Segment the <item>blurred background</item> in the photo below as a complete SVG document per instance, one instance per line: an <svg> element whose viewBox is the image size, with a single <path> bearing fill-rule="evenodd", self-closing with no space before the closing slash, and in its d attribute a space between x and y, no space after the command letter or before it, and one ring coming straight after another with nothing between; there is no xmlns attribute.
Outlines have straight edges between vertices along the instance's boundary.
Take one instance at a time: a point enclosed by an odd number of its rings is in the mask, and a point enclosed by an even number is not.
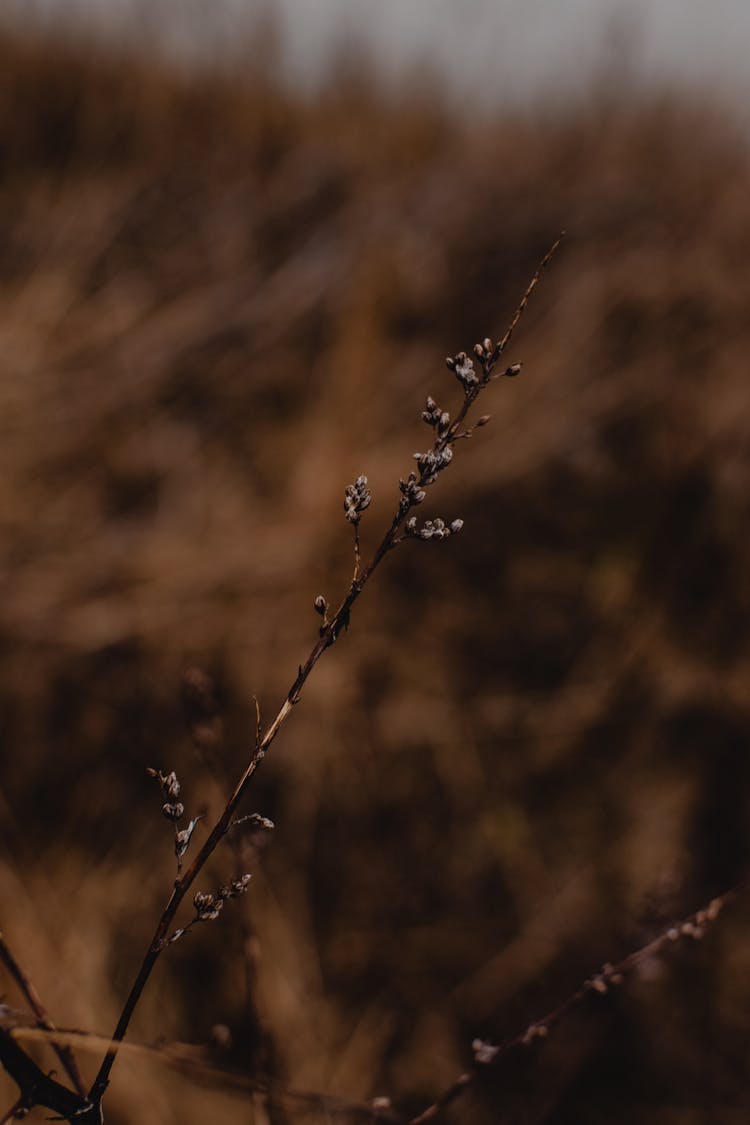
<svg viewBox="0 0 750 1125"><path fill-rule="evenodd" d="M201 881L201 890L251 869L252 891L163 956L131 1026L134 1043L181 1043L183 1057L357 1100L386 1094L414 1113L468 1064L475 1036L497 1043L556 1005L606 960L616 960L745 875L748 854L750 565L748 396L750 164L745 57L750 9L738 3L688 4L352 3L202 4L5 3L0 24L0 559L1 927L60 1025L110 1032L175 876L170 831L147 767L178 771L188 812L216 814L254 739L256 698L270 722L317 635L316 594L337 605L352 575L352 536L342 511L344 486L366 472L375 498L361 525L365 552L379 541L415 452L431 438L419 415L428 394L455 410L461 391L441 358L503 331L539 259L563 227L569 233L518 331L510 358L525 361L521 379L494 384L484 400L494 422L460 447L424 511L466 523L447 543L408 543L390 556L357 607L349 633L324 657L262 769L246 806L276 821L270 841L238 832ZM541 1047L514 1057L446 1114L451 1123L733 1123L748 1120L749 910L741 901L699 941L648 961L621 991L589 1002ZM112 1076L107 1122L285 1122L348 1120L319 1108L264 1101L124 1053Z"/></svg>

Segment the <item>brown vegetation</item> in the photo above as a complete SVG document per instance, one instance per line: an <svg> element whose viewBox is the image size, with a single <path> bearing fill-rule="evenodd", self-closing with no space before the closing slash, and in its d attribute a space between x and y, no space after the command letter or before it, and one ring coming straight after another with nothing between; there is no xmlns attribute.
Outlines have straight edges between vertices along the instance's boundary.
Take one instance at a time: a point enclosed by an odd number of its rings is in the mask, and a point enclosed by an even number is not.
<svg viewBox="0 0 750 1125"><path fill-rule="evenodd" d="M0 419L0 523L5 596L0 603L3 930L59 1025L110 1033L174 876L173 852L146 767L178 770L190 808L221 809L223 777L238 776L255 733L254 694L271 717L316 634L315 595L338 602L351 576L351 537L341 509L344 486L366 471L375 497L361 535L373 547L424 436L418 417L426 396L458 393L439 357L501 330L541 255L562 226L571 233L515 344L525 376L488 392L493 421L444 479L427 514L465 519L462 537L398 550L364 597L352 630L326 657L256 780L250 806L276 821L273 842L216 857L217 881L251 867L252 892L164 956L133 1022L134 1041L191 1041L182 1055L359 1100L386 1093L415 1113L465 1065L472 1040L514 1036L606 960L615 960L744 875L747 855L750 444L747 435L750 159L719 115L664 99L537 118L462 123L425 99L394 107L353 78L305 103L260 74L241 83L195 78L8 38L0 42ZM559 1034L503 1067L450 1110L454 1122L737 1122L747 1117L747 908L740 903L698 943L646 963L628 987L579 1009ZM107 1122L248 1121L248 1094L197 1082L133 1052L114 1070ZM215 677L221 714L196 748L179 708L182 672L197 663ZM78 1054L89 1079L101 1055ZM310 1108L287 1119L325 1120Z"/></svg>

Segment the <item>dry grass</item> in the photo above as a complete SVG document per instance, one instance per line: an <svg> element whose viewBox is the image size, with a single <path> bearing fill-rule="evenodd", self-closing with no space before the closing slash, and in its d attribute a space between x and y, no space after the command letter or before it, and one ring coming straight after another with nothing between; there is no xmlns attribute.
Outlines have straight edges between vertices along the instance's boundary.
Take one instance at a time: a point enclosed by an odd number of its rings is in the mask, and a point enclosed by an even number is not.
<svg viewBox="0 0 750 1125"><path fill-rule="evenodd" d="M750 161L726 123L692 105L613 103L556 121L503 119L473 129L425 103L390 108L356 80L303 105L260 74L241 88L4 38L0 46L0 349L0 512L5 596L0 604L3 928L59 1023L109 1032L173 877L171 849L144 767L177 768L190 802L220 808L221 793L185 735L178 697L183 667L198 661L215 675L226 713L221 763L237 774L254 731L252 695L272 714L318 628L311 601L321 590L333 601L349 581L351 541L340 510L344 484L366 471L376 498L362 533L391 516L397 480L424 438L417 420L425 395L451 385L440 357L501 328L541 253L562 226L572 233L516 344L527 374L493 393L493 422L440 485L436 513L466 519L464 535L432 550L399 550L368 594L349 635L321 663L302 704L259 775L253 805L278 823L246 908L189 938L164 959L138 1013L133 1038L207 1041L216 1023L233 1029L232 1065L271 1067L287 1081L359 1099L386 1092L415 1108L455 1075L473 1038L511 1035L570 991L584 975L744 874L748 844L747 789L750 452L745 414L750 272L746 254ZM747 1115L746 935L739 915L617 996L578 1014L565 1033L454 1108L455 1122L540 1121L734 1122ZM114 1074L107 1121L248 1121L248 1099L197 1086L133 1058Z"/></svg>

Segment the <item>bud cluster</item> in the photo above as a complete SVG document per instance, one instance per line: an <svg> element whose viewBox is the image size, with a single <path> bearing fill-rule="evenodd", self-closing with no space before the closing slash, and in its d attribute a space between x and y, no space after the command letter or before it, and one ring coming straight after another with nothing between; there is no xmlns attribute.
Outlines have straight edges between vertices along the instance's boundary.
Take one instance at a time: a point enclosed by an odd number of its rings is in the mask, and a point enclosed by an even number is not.
<svg viewBox="0 0 750 1125"><path fill-rule="evenodd" d="M193 902L196 913L195 921L209 921L217 919L225 902L230 899L238 897L246 892L252 879L251 874L245 874L228 884L221 886L215 894L203 892L197 892L194 896Z"/></svg>
<svg viewBox="0 0 750 1125"><path fill-rule="evenodd" d="M158 779L165 802L162 806L162 814L173 823L175 834L175 853L178 863L178 871L181 866L181 862L188 849L193 832L198 822L202 818L203 813L192 819L185 827L179 828L178 823L185 814L184 804L178 799L181 787L175 772L171 770L167 775L154 768L148 768L146 772L151 777Z"/></svg>
<svg viewBox="0 0 750 1125"><path fill-rule="evenodd" d="M474 355L481 365L481 371L479 375L475 369L474 360L464 352L459 352L455 357L446 357L446 365L455 375L464 388L465 394L473 394L479 386L484 386L493 376L493 369L501 354L501 343L496 344L489 338L485 338L483 342L475 344L473 349ZM523 367L519 362L505 369L501 374L505 377L513 377L518 375Z"/></svg>
<svg viewBox="0 0 750 1125"><path fill-rule="evenodd" d="M370 505L372 497L367 485L369 479L364 475L360 475L353 484L346 486L344 504L345 516L348 521L356 525L365 509Z"/></svg>
<svg viewBox="0 0 750 1125"><path fill-rule="evenodd" d="M496 349L497 347L488 336L480 343L475 344L473 350L475 355L482 361L484 366L495 361L499 353Z"/></svg>
<svg viewBox="0 0 750 1125"><path fill-rule="evenodd" d="M247 824L250 829L259 832L273 832L275 828L274 822L270 819L258 813L251 813L243 816L231 822L231 827L236 827L243 824Z"/></svg>
<svg viewBox="0 0 750 1125"><path fill-rule="evenodd" d="M543 1023L534 1023L528 1026L521 1039L522 1046L529 1046L537 1040L546 1038L549 1033L549 1029L547 1025Z"/></svg>
<svg viewBox="0 0 750 1125"><path fill-rule="evenodd" d="M196 913L196 921L204 921L215 920L219 915L224 903L223 899L210 893L197 892L193 900Z"/></svg>
<svg viewBox="0 0 750 1125"><path fill-rule="evenodd" d="M446 525L445 521L440 518L425 521L421 528L417 528L417 517L410 517L405 526L405 531L407 536L424 540L436 539L441 540L451 535L460 532L463 526L463 520L457 519L453 520L450 525Z"/></svg>
<svg viewBox="0 0 750 1125"><path fill-rule="evenodd" d="M500 1048L476 1037L472 1043L472 1050L476 1064L481 1066L490 1065L494 1062L500 1052Z"/></svg>
<svg viewBox="0 0 750 1125"><path fill-rule="evenodd" d="M159 770L148 768L146 774L159 780L160 785L165 802L162 806L162 813L168 820L177 821L184 815L184 805L177 800L180 793L180 784L174 770L165 775Z"/></svg>
<svg viewBox="0 0 750 1125"><path fill-rule="evenodd" d="M328 603L324 596L321 594L314 599L314 609L320 616L325 618L328 608Z"/></svg>
<svg viewBox="0 0 750 1125"><path fill-rule="evenodd" d="M681 925L670 928L665 935L669 941L675 941L684 936L688 936L698 940L704 936L707 924L716 919L723 905L723 901L720 897L711 901L707 907L699 911L691 918L685 921Z"/></svg>
<svg viewBox="0 0 750 1125"><path fill-rule="evenodd" d="M425 408L422 412L421 419L427 424L435 428L437 433L438 437L444 437L450 426L450 414L439 407L432 397L427 397Z"/></svg>
<svg viewBox="0 0 750 1125"><path fill-rule="evenodd" d="M403 514L411 507L419 504L426 498L426 493L421 487L418 481L417 476L414 472L410 472L408 479L399 481L399 486L402 496L400 503L400 509Z"/></svg>
<svg viewBox="0 0 750 1125"><path fill-rule="evenodd" d="M625 975L610 963L605 963L602 967L600 971L584 982L584 988L602 994L606 994L609 990L611 986L616 986L622 983Z"/></svg>
<svg viewBox="0 0 750 1125"><path fill-rule="evenodd" d="M453 449L449 445L445 449L413 454L418 464L419 472L418 483L423 486L430 485L436 480L438 475L451 461L453 457Z"/></svg>
<svg viewBox="0 0 750 1125"><path fill-rule="evenodd" d="M463 386L466 394L469 394L474 388L478 387L480 380L474 368L474 361L463 351L458 353L455 357L446 357L446 364L449 370L453 371L459 381Z"/></svg>

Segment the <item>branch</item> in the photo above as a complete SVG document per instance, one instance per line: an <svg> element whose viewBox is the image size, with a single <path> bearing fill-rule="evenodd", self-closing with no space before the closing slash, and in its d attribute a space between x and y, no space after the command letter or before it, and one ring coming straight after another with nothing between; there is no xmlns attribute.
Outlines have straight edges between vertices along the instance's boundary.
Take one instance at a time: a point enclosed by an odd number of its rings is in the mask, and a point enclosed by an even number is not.
<svg viewBox="0 0 750 1125"><path fill-rule="evenodd" d="M111 1043L89 1093L89 1099L98 1103L104 1094L120 1043L126 1034L130 1021L154 966L165 946L172 921L191 886L230 827L233 816L256 771L299 698L309 676L320 658L348 626L354 604L388 552L401 540L399 534L406 525L407 534L428 539L426 524L420 533L414 529L416 519L407 520L411 509L424 499L426 490L453 458L453 447L469 410L487 384L501 373L494 370L512 335L545 268L559 247L562 234L542 259L524 294L502 339L495 345L489 340L475 347L474 352L480 363L480 371L474 371L474 361L462 353L446 362L464 387L464 401L453 423L445 413L434 421L423 414L423 419L436 428L432 452L416 455L419 471L400 483L402 496L391 524L368 564L360 570L358 533L356 539L355 573L349 591L332 618L321 627L319 637L297 675L276 717L255 745L249 760L224 809L189 868L174 884L172 894L163 912L114 1031ZM345 506L347 519L357 527L360 515L370 502L366 476L361 478L346 490ZM503 372L508 375L518 375L520 364ZM459 530L461 521L454 521L455 530Z"/></svg>
<svg viewBox="0 0 750 1125"><path fill-rule="evenodd" d="M103 1120L100 1105L73 1092L45 1073L16 1042L9 1031L0 1027L0 1061L7 1072L19 1087L20 1095L17 1107L28 1110L36 1105L51 1109L73 1125L101 1125Z"/></svg>
<svg viewBox="0 0 750 1125"><path fill-rule="evenodd" d="M22 1097L16 1100L16 1101L0 1119L0 1125L5 1125L14 1119L19 1118L26 1115L27 1108Z"/></svg>
<svg viewBox="0 0 750 1125"><path fill-rule="evenodd" d="M426 1125L434 1120L486 1072L512 1051L532 1044L547 1037L551 1030L593 993L604 994L624 981L642 962L661 953L664 949L685 937L697 940L703 937L708 924L714 921L722 910L748 889L744 884L731 889L716 897L706 906L673 925L646 944L615 963L606 963L563 1002L544 1016L531 1023L523 1032L494 1046L477 1039L473 1042L474 1060L472 1067L457 1077L449 1087L427 1107L409 1121L408 1125Z"/></svg>
<svg viewBox="0 0 750 1125"><path fill-rule="evenodd" d="M493 1067L514 1050L527 1047L544 1039L570 1013L594 993L604 994L621 984L641 964L684 938L701 939L710 923L716 920L723 909L749 890L747 884L742 884L716 897L704 907L671 926L652 940L615 963L606 963L563 1002L515 1036L494 1046L476 1039L473 1044L474 1060L472 1067L457 1077L445 1091L415 1117L409 1120L395 1111L388 1098L375 1098L369 1103L349 1101L319 1092L294 1088L267 1076L249 1076L212 1065L196 1054L194 1046L176 1043L154 1047L140 1044L122 1044L120 1048L130 1054L152 1058L195 1078L239 1090L264 1094L287 1102L313 1106L330 1115L345 1114L399 1125L428 1125ZM85 1050L97 1050L109 1041L93 1033L59 1028L52 1032L46 1029L24 1027L24 1014L0 1015L0 1060L19 1085L23 1093L11 1109L13 1113L39 1103L56 1110L75 1125L100 1125L99 1107L81 1100L40 1071L15 1041L50 1042L53 1038L60 1044L77 1046Z"/></svg>
<svg viewBox="0 0 750 1125"><path fill-rule="evenodd" d="M210 1064L204 1056L203 1047L176 1042L157 1045L135 1044L131 1042L122 1044L120 1049L130 1058L134 1057L161 1063L198 1081L209 1083L218 1087L249 1093L259 1093L293 1105L306 1105L331 1115L346 1114L365 1118L370 1122L379 1121L403 1124L403 1116L393 1111L388 1098L376 1098L369 1102L353 1101L318 1091L296 1088L264 1074L250 1075ZM91 1032L58 1028L55 1033L58 1040L84 1051L98 1051L109 1046L109 1039ZM21 1015L14 1018L0 1016L3 1027L11 1031L14 1042L49 1043L52 1036L45 1029L24 1026ZM14 1112L25 1106L22 1098L13 1107Z"/></svg>
<svg viewBox="0 0 750 1125"><path fill-rule="evenodd" d="M37 1026L47 1031L54 1032L55 1028L32 981L22 969L12 953L2 933L0 933L0 958L17 984L35 1015ZM74 1085L79 1095L84 1098L86 1092L72 1051L66 1046L62 1046L52 1039L50 1044Z"/></svg>

